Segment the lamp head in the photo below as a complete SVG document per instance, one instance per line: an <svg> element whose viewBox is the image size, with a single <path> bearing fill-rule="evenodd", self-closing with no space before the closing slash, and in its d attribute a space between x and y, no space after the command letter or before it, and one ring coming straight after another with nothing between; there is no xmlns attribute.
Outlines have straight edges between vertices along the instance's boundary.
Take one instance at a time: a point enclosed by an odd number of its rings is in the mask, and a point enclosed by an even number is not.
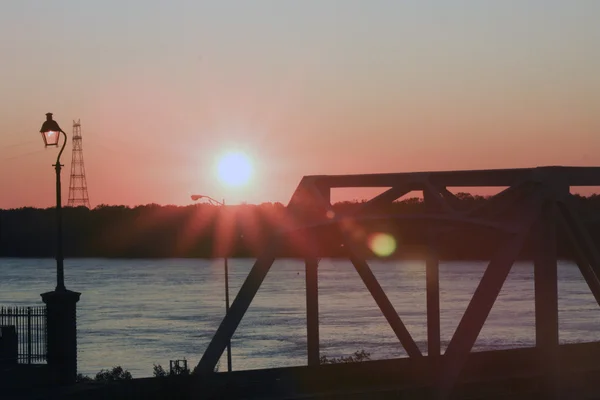
<svg viewBox="0 0 600 400"><path fill-rule="evenodd" d="M58 124L52 117L53 113L46 113L46 120L41 127L40 132L44 141L45 147L52 146L58 146L60 135L62 131Z"/></svg>

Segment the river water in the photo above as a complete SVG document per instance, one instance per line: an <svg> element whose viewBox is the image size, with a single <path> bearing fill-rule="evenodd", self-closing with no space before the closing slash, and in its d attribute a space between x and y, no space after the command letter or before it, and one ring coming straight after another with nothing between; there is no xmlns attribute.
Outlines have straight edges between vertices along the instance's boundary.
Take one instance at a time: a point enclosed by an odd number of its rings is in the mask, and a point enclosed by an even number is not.
<svg viewBox="0 0 600 400"><path fill-rule="evenodd" d="M120 365L137 377L151 376L153 363L168 368L169 360L186 358L192 367L197 363L224 314L224 284L222 260L171 259L161 260L71 259L65 261L66 287L82 293L78 308L78 371L91 376L100 370ZM306 325L304 263L299 260L285 259L276 261L231 341L233 370L300 365L306 365ZM323 259L319 268L321 354L331 357L346 356L364 348L375 359L405 356L404 351L355 270L348 261ZM513 268L473 350L534 346L533 266L529 263L516 263ZM426 353L426 310L424 261L370 261L371 268L420 348ZM586 342L600 339L600 310L576 266L569 262L560 262L559 267L560 342ZM0 305L42 305L39 294L55 287L55 264L53 259L0 259ZM442 346L447 345L486 267L486 262L441 262L440 271ZM230 290L232 301L255 260L230 260ZM225 370L225 356L219 366Z"/></svg>

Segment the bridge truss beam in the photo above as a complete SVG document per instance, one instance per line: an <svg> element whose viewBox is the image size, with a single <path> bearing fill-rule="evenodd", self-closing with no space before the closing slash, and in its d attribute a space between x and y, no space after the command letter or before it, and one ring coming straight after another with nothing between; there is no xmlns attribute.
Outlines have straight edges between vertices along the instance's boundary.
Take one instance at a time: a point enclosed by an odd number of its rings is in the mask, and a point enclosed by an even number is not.
<svg viewBox="0 0 600 400"><path fill-rule="evenodd" d="M269 247L259 256L198 364L200 375L212 372L275 260L278 248L284 238L292 236L305 244L307 324L307 350L309 366L319 366L318 283L318 247L313 236L321 230L333 229L339 236L347 255L387 320L410 358L424 357L365 260L366 244L352 236L352 228L381 219L420 225L422 242L429 250L426 260L426 279L428 344L427 349L437 399L447 399L460 377L463 367L511 268L528 239L534 242L534 272L536 340L540 364L545 373L549 398L556 396L559 382L558 349L558 326L556 232L557 220L568 238L578 266L596 300L600 306L600 255L575 208L570 190L574 186L600 186L600 167L540 167L527 169L483 170L328 176L308 176L303 178L287 206L289 223L269 241ZM501 233L505 241L491 260L443 355L440 346L439 265L436 247L439 236L454 232L457 227L477 227ZM383 187L390 188L346 215L335 215L330 199L332 188ZM382 215L375 213L378 207L389 204L411 191L422 191L427 213L420 215ZM448 187L501 187L506 188L482 205L471 210L457 209L458 200Z"/></svg>

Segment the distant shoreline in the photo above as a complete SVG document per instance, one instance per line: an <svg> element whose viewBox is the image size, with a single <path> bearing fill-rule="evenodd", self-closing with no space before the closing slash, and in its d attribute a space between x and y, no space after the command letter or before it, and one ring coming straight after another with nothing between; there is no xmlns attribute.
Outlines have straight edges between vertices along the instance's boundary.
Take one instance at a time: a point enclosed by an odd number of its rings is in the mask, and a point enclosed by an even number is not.
<svg viewBox="0 0 600 400"><path fill-rule="evenodd" d="M311 215L302 216L290 215L282 204L269 204L226 207L203 205L183 207L153 205L130 208L122 206L104 206L90 210L86 208L65 208L63 214L63 251L66 258L147 259L217 259L227 255L231 258L255 258L266 250L276 234L291 223L302 225L303 221L311 221ZM489 261L506 241L510 239L512 233L484 224L463 224L444 221L424 223L417 218L394 218L398 216L422 215L426 211L420 199L408 199L372 211L379 218L346 223L345 229L359 244L356 249L358 257L386 260L423 260L428 244L433 240L440 260L450 261L469 260ZM0 210L0 258L53 258L56 251L56 214L53 209L24 208L12 210ZM303 258L308 249L309 242L316 247L312 250L331 258L346 259L347 251L342 245L346 240L335 226L325 226L310 232L300 230L281 236L275 256L279 258ZM583 220L600 214L600 195L579 199ZM572 260L569 238L561 229L557 229L556 252L559 259ZM486 204L487 198L463 195L456 210L471 210ZM390 239L392 248L378 254L386 257L376 258L372 241L381 236ZM529 237L523 244L518 259L530 261L534 259L535 245ZM361 203L337 203L333 205L336 215L349 215ZM587 227L593 242L600 243L600 224L590 223ZM430 228L452 228L438 231L432 238Z"/></svg>
<svg viewBox="0 0 600 400"><path fill-rule="evenodd" d="M81 259L86 260L96 259L117 260L207 260L216 261L224 259L224 257L95 257L91 256L89 257L65 257L65 260L77 260ZM386 262L405 261L421 261L425 262L425 258L413 257L393 257L391 258L364 258L368 261ZM457 262L461 261L478 262L489 262L491 259L479 258L440 258L438 262ZM17 256L0 256L0 260L16 259L23 260L54 260L53 257ZM340 257L328 257L324 256L319 258L337 261L348 261L348 258ZM239 260L258 259L255 257L243 257L237 256L235 257L226 257L230 260ZM303 260L303 257L279 257L274 260ZM527 258L517 258L515 262L532 262L535 260L531 257ZM557 262L574 262L574 259L568 258L559 258Z"/></svg>

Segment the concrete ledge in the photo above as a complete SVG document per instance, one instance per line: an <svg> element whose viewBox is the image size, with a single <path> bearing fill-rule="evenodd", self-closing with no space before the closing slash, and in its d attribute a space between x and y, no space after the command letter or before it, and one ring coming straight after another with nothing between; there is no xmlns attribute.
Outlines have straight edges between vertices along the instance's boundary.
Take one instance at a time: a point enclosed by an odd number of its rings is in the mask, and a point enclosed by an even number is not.
<svg viewBox="0 0 600 400"><path fill-rule="evenodd" d="M415 399L430 399L434 392L434 381L427 357L417 360L405 358L348 364L325 365L316 367L296 367L209 374L201 377L189 376L138 379L108 384L80 384L43 394L47 397L35 396L36 399L54 398L95 400L104 399L183 399L386 399L390 398ZM453 393L452 399L504 399L543 398L544 381L535 348L517 349L472 353ZM560 347L561 387L567 398L586 399L600 394L600 343L566 344Z"/></svg>

